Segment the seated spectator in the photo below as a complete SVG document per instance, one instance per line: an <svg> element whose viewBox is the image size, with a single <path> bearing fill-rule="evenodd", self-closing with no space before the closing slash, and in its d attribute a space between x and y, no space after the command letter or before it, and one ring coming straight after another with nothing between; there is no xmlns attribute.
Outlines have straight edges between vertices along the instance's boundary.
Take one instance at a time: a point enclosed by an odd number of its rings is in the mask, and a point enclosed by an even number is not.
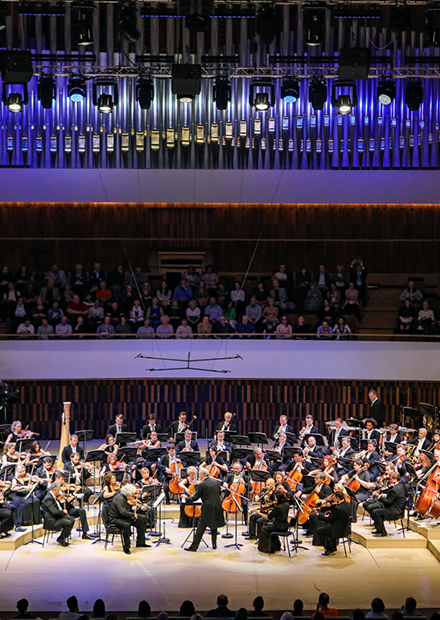
<svg viewBox="0 0 440 620"><path fill-rule="evenodd" d="M18 326L26 320L27 314L23 298L19 298L16 305L13 316L13 320L12 331L16 331Z"/></svg>
<svg viewBox="0 0 440 620"><path fill-rule="evenodd" d="M144 283L140 289L140 298L141 304L143 308L147 308L151 306L153 298L154 297L151 288L150 284L148 282ZM138 291L138 289L134 290Z"/></svg>
<svg viewBox="0 0 440 620"><path fill-rule="evenodd" d="M263 597L259 596L257 596L253 601L253 603L252 603L254 611L250 612L247 613L248 617L255 617L259 618L268 616L269 615L264 612L263 613L264 605L264 601Z"/></svg>
<svg viewBox="0 0 440 620"><path fill-rule="evenodd" d="M301 266L300 272L296 273L295 280L295 290L294 295L297 305L303 306L307 293L310 289L310 285L312 280L312 277L306 266Z"/></svg>
<svg viewBox="0 0 440 620"><path fill-rule="evenodd" d="M179 301L175 298L171 302L171 306L168 307L165 312L169 317L171 325L172 325L175 331L180 324L185 315L183 308L179 305Z"/></svg>
<svg viewBox="0 0 440 620"><path fill-rule="evenodd" d="M351 330L347 323L345 321L344 317L340 316L333 330L333 333L336 334L336 340L346 340L348 339L348 335L351 334Z"/></svg>
<svg viewBox="0 0 440 620"><path fill-rule="evenodd" d="M215 273L213 265L208 265L206 271L202 276L201 279L206 285L208 289L214 290L216 289L219 282L219 278L217 274Z"/></svg>
<svg viewBox="0 0 440 620"><path fill-rule="evenodd" d="M138 608L138 617L143 618L149 618L151 615L151 609L150 605L147 601L143 600L144 601L140 601Z"/></svg>
<svg viewBox="0 0 440 620"><path fill-rule="evenodd" d="M192 328L188 325L188 322L186 318L183 318L180 325L177 327L176 332L176 338L180 339L184 339L193 338L193 332Z"/></svg>
<svg viewBox="0 0 440 620"><path fill-rule="evenodd" d="M92 618L98 618L102 619L105 618L106 614L105 604L103 600L101 599L97 599L94 604L93 609Z"/></svg>
<svg viewBox="0 0 440 620"><path fill-rule="evenodd" d="M84 299L87 292L87 283L86 285L87 278L86 274L83 270L82 264L77 264L73 270L70 275L70 281L73 292L78 295L80 299Z"/></svg>
<svg viewBox="0 0 440 620"><path fill-rule="evenodd" d="M88 277L89 288L96 286L98 289L99 285L99 282L106 279L106 273L101 268L101 264L98 262L94 262L93 269L89 272Z"/></svg>
<svg viewBox="0 0 440 620"><path fill-rule="evenodd" d="M276 278L279 282L280 287L283 288L288 288L288 276L286 271L286 267L283 263L279 268L278 272L275 273L272 277L272 281Z"/></svg>
<svg viewBox="0 0 440 620"><path fill-rule="evenodd" d="M179 616L184 617L190 617L194 615L196 613L194 604L193 602L189 600L184 600L186 601L183 601L180 607L180 611Z"/></svg>
<svg viewBox="0 0 440 620"><path fill-rule="evenodd" d="M169 338L174 334L174 330L172 326L169 322L169 318L167 315L163 315L161 319L161 323L156 329L156 335L161 338Z"/></svg>
<svg viewBox="0 0 440 620"><path fill-rule="evenodd" d="M182 277L186 279L189 285L193 287L195 287L199 285L200 279L199 273L195 271L195 267L191 265L186 271L182 272Z"/></svg>
<svg viewBox="0 0 440 620"><path fill-rule="evenodd" d="M417 312L415 308L412 304L409 298L407 297L404 302L399 309L399 331L412 331L414 327L416 312Z"/></svg>
<svg viewBox="0 0 440 620"><path fill-rule="evenodd" d="M73 300L67 307L66 312L67 317L71 325L75 325L78 316L83 316L84 318L88 315L89 307L84 303L80 301L78 295L74 295Z"/></svg>
<svg viewBox="0 0 440 620"><path fill-rule="evenodd" d="M53 280L54 282L54 286L58 288L58 289L62 289L67 282L67 277L65 271L59 269L57 264L53 264L50 271L46 273L44 279L48 281Z"/></svg>
<svg viewBox="0 0 440 620"><path fill-rule="evenodd" d="M200 281L200 282L197 289L194 294L195 299L198 305L202 308L203 308L208 304L210 295L209 294L208 289L204 281Z"/></svg>
<svg viewBox="0 0 440 620"><path fill-rule="evenodd" d="M228 308L224 311L224 314L225 318L230 325L235 330L237 315L233 302L231 301L229 304Z"/></svg>
<svg viewBox="0 0 440 620"><path fill-rule="evenodd" d="M359 294L359 301L361 302L365 301L367 294L367 286L366 279L368 274L366 269L361 259L354 259L350 266L350 282L354 282L355 288Z"/></svg>
<svg viewBox="0 0 440 620"><path fill-rule="evenodd" d="M185 278L182 278L179 285L174 288L173 295L173 299L177 300L181 305L186 306L190 300L193 296L193 290L191 286L190 286Z"/></svg>
<svg viewBox="0 0 440 620"><path fill-rule="evenodd" d="M42 324L38 327L37 332L39 336L38 340L49 340L49 335L53 335L54 331L53 326L49 325L49 324L46 318L42 318Z"/></svg>
<svg viewBox="0 0 440 620"><path fill-rule="evenodd" d="M120 306L122 311L125 315L129 315L129 314L136 298L137 300L138 298L137 292L133 291L133 287L129 284L125 286L124 290L121 291L120 296Z"/></svg>
<svg viewBox="0 0 440 620"><path fill-rule="evenodd" d="M143 324L144 320L144 311L140 304L140 300L135 298L133 306L130 311L129 320L136 333L138 327Z"/></svg>
<svg viewBox="0 0 440 620"><path fill-rule="evenodd" d="M253 324L248 319L247 315L243 315L241 321L236 324L235 328L235 332L240 338L247 337L253 337L255 334L255 328Z"/></svg>
<svg viewBox="0 0 440 620"><path fill-rule="evenodd" d="M292 612L285 612L281 615L280 620L294 620L293 615L290 613ZM321 612L317 612L318 614ZM319 619L317 618L317 620L321 620Z"/></svg>
<svg viewBox="0 0 440 620"><path fill-rule="evenodd" d="M88 322L94 329L98 325L102 323L104 319L104 310L99 299L95 299L93 306L89 308L88 315ZM111 319L111 314L110 317Z"/></svg>
<svg viewBox="0 0 440 620"><path fill-rule="evenodd" d="M36 616L31 614L27 612L29 604L29 603L24 597L17 602L16 606L19 613L13 617L14 619L15 620L31 620L36 618Z"/></svg>
<svg viewBox="0 0 440 620"><path fill-rule="evenodd" d="M78 602L76 596L72 596L67 599L67 603L68 611L61 612L58 617L67 620L77 620L80 616Z"/></svg>
<svg viewBox="0 0 440 620"><path fill-rule="evenodd" d="M239 281L235 281L234 288L231 292L231 300L233 304L236 311L237 315L241 317L245 311L245 292L242 288L242 286Z"/></svg>
<svg viewBox="0 0 440 620"><path fill-rule="evenodd" d="M125 285L125 273L122 264L119 264L109 275L109 283L112 293L113 299L118 302L120 301L120 295Z"/></svg>
<svg viewBox="0 0 440 620"><path fill-rule="evenodd" d="M35 333L35 329L33 325L31 323L30 319L26 319L25 321L18 326L17 331L16 333L25 338L27 336L33 335Z"/></svg>
<svg viewBox="0 0 440 620"><path fill-rule="evenodd" d="M141 267L137 265L137 268L136 266L133 273L132 273L130 281L133 287L141 289L140 288L148 281L148 277L147 274L143 272Z"/></svg>
<svg viewBox="0 0 440 620"><path fill-rule="evenodd" d="M14 309L15 309L18 299L22 296L20 292L16 290L15 286L13 282L8 282L6 286L7 287L4 293L0 308L0 320L5 320L12 315Z"/></svg>
<svg viewBox="0 0 440 620"><path fill-rule="evenodd" d="M64 316L64 312L63 311L59 306L59 302L55 301L52 305L48 312L48 323L54 327L61 321L62 316Z"/></svg>
<svg viewBox="0 0 440 620"><path fill-rule="evenodd" d="M59 289L55 285L54 279L48 279L46 286L41 289L40 294L44 301L50 305L55 301L60 301L61 297Z"/></svg>
<svg viewBox="0 0 440 620"><path fill-rule="evenodd" d="M328 607L330 599L329 595L325 593L320 593L318 601L317 610L320 611L325 618L332 617L339 617L340 614L338 610ZM316 613L315 616L311 617L316 617Z"/></svg>
<svg viewBox="0 0 440 620"><path fill-rule="evenodd" d="M317 285L314 281L310 285L310 289L306 294L304 305L305 311L311 313L318 313L322 306L322 295L320 290L318 290Z"/></svg>
<svg viewBox="0 0 440 620"><path fill-rule="evenodd" d="M322 294L323 297L326 296L327 292L330 288L331 282L331 277L330 273L326 272L324 264L321 264L317 273L314 274L314 281L316 284L318 289Z"/></svg>
<svg viewBox="0 0 440 620"><path fill-rule="evenodd" d="M323 306L319 312L318 317L320 321L326 320L333 329L336 321L336 309L331 306L328 299L324 299Z"/></svg>
<svg viewBox="0 0 440 620"><path fill-rule="evenodd" d="M43 318L48 318L48 313L46 309L46 306L42 297L38 296L36 300L36 303L31 313L32 324L36 327L41 326Z"/></svg>
<svg viewBox="0 0 440 620"><path fill-rule="evenodd" d="M117 302L113 301L114 302L111 302L110 306L107 311L107 314L109 314L111 319L111 323L116 327L117 323L118 325L120 321L121 312L120 308Z"/></svg>
<svg viewBox="0 0 440 620"><path fill-rule="evenodd" d="M149 318L151 324L155 329L159 325L164 314L164 311L162 307L159 303L159 299L157 297L153 297L151 305L147 308L147 318Z"/></svg>
<svg viewBox="0 0 440 620"><path fill-rule="evenodd" d="M374 598L371 604L371 611L366 614L365 618L377 618L386 619L389 617L385 613L385 606L382 599L378 598Z"/></svg>
<svg viewBox="0 0 440 620"><path fill-rule="evenodd" d="M365 620L365 615L364 611L358 608L354 610L353 611L353 620Z"/></svg>
<svg viewBox="0 0 440 620"><path fill-rule="evenodd" d="M132 333L131 326L127 319L124 315L120 315L120 318L118 323L114 326L115 328L115 333L118 334L123 334L127 335ZM146 325L147 320L149 326L149 322L148 319L145 319L144 324L144 326L142 326L138 329L138 333L139 333L139 329L143 329ZM154 334L154 330L150 327L149 329L151 329L153 334Z"/></svg>
<svg viewBox="0 0 440 620"><path fill-rule="evenodd" d="M336 271L334 275L334 283L337 290L340 294L341 302L344 298L345 292L347 285L348 280L347 275L344 270L344 265L338 263Z"/></svg>
<svg viewBox="0 0 440 620"><path fill-rule="evenodd" d="M344 313L354 314L358 319L360 315L359 294L355 287L354 282L351 281L348 288L345 292L345 302L343 307L344 309Z"/></svg>
<svg viewBox="0 0 440 620"><path fill-rule="evenodd" d="M269 294L265 287L263 282L259 281L257 285L257 288L253 290L252 295L255 296L258 305L263 306L267 304L267 300L269 296Z"/></svg>
<svg viewBox="0 0 440 620"><path fill-rule="evenodd" d="M219 320L222 315L222 308L217 304L216 297L210 297L208 306L205 309L205 315L208 316L211 323L215 324Z"/></svg>
<svg viewBox="0 0 440 620"><path fill-rule="evenodd" d="M242 607L238 609L235 615L235 620L247 620L248 616L247 611L247 609L243 607Z"/></svg>
<svg viewBox="0 0 440 620"><path fill-rule="evenodd" d="M115 329L113 325L111 323L111 319L109 315L106 315L103 322L99 325L98 326L95 333L99 334L101 338L107 338L111 336L111 335L115 333Z"/></svg>
<svg viewBox="0 0 440 620"><path fill-rule="evenodd" d="M186 310L186 317L189 325L194 332L200 320L201 312L200 308L197 306L196 302L193 298L189 303L188 307Z"/></svg>
<svg viewBox="0 0 440 620"><path fill-rule="evenodd" d="M229 601L226 595L221 594L217 598L217 608L209 610L205 615L205 619L210 617L215 618L226 618L224 617L234 618L234 612L228 609L228 605Z"/></svg>
<svg viewBox="0 0 440 620"><path fill-rule="evenodd" d="M70 325L67 321L67 316L63 316L60 323L55 327L55 333L58 334L62 335L63 338L67 338L70 336L68 335L72 333L72 325Z"/></svg>
<svg viewBox="0 0 440 620"><path fill-rule="evenodd" d="M202 320L198 325L197 327L197 331L199 335L199 337L205 337L210 334L212 333L212 327L213 327L209 320L209 317L205 315Z"/></svg>
<svg viewBox="0 0 440 620"><path fill-rule="evenodd" d="M406 618L407 617L418 617L422 615L417 611L417 603L414 597L409 597L405 600L405 604L402 607L402 616Z"/></svg>
<svg viewBox="0 0 440 620"><path fill-rule="evenodd" d="M286 311L288 309L293 310L295 307L294 303L288 300L287 292L285 288L281 288L278 279L274 278L273 281L273 287L270 291L270 296L274 299L276 307L279 307L282 311Z"/></svg>
<svg viewBox="0 0 440 620"><path fill-rule="evenodd" d="M292 325L288 323L288 321L287 316L283 315L281 318L281 323L277 325L276 331L276 335L277 339L290 339L292 336Z"/></svg>
<svg viewBox="0 0 440 620"><path fill-rule="evenodd" d="M62 290L62 303L66 306L73 301L74 292L71 288L70 284L67 282L64 286Z"/></svg>
<svg viewBox="0 0 440 620"><path fill-rule="evenodd" d="M112 293L111 289L107 286L107 282L104 280L99 283L99 288L97 292L96 293L96 299L97 299L104 304L109 303L112 298Z"/></svg>
<svg viewBox="0 0 440 620"><path fill-rule="evenodd" d="M263 331L263 339L268 339L266 340L275 339L276 337L277 323L268 323L267 324Z"/></svg>
<svg viewBox="0 0 440 620"><path fill-rule="evenodd" d="M37 289L32 280L27 285L23 287L20 291L24 300L25 307L26 307L28 311L28 306L36 302L37 294Z"/></svg>
<svg viewBox="0 0 440 620"><path fill-rule="evenodd" d="M223 310L228 306L229 300L230 295L228 290L226 290L224 283L220 282L219 283L217 289L215 295L216 293L217 302Z"/></svg>
<svg viewBox="0 0 440 620"><path fill-rule="evenodd" d="M430 309L430 305L428 301L424 300L422 304L422 309L418 313L417 322L418 320L418 325L417 329L426 333L433 333L435 330L435 319L434 312Z"/></svg>
<svg viewBox="0 0 440 620"><path fill-rule="evenodd" d="M249 321L255 326L260 321L262 314L262 306L257 303L257 299L255 295L251 296L249 305L246 308L245 312L248 317Z"/></svg>
<svg viewBox="0 0 440 620"><path fill-rule="evenodd" d="M214 324L213 331L214 335L215 333L215 338L230 338L233 331L232 327L226 320L225 316L221 315L218 321Z"/></svg>
<svg viewBox="0 0 440 620"><path fill-rule="evenodd" d="M162 280L161 284L161 288L156 290L156 297L158 298L160 305L164 308L165 308L170 305L171 301L171 291L167 284L166 280Z"/></svg>
<svg viewBox="0 0 440 620"><path fill-rule="evenodd" d="M86 326L84 322L84 318L80 315L77 319L76 325L73 328L72 333L75 334L85 334L86 332Z"/></svg>
<svg viewBox="0 0 440 620"><path fill-rule="evenodd" d="M329 324L327 320L324 320L317 330L317 338L320 339L331 339L333 335L333 330Z"/></svg>
<svg viewBox="0 0 440 620"><path fill-rule="evenodd" d="M327 293L327 298L330 304L330 306L339 309L341 304L341 293L336 287L336 285L333 281L330 286L330 290ZM344 290L345 292L345 288L344 286Z"/></svg>
<svg viewBox="0 0 440 620"><path fill-rule="evenodd" d="M408 298L410 302L414 309L418 311L421 305L421 301L423 297L423 295L420 290L416 289L415 284L413 280L408 280L408 284L406 288L402 293L399 298L403 304Z"/></svg>
<svg viewBox="0 0 440 620"><path fill-rule="evenodd" d="M267 301L267 305L263 309L262 315L263 317L263 324L266 325L270 323L278 323L278 313L279 311L275 304L275 299L272 297L268 297Z"/></svg>
<svg viewBox="0 0 440 620"><path fill-rule="evenodd" d="M310 338L311 337L304 334L310 334L312 330L311 326L305 320L304 316L300 315L299 314L297 323L294 327L292 331L295 339L297 340Z"/></svg>
<svg viewBox="0 0 440 620"><path fill-rule="evenodd" d="M31 281L32 275L25 265L22 265L20 270L15 273L13 277L13 281L22 294L23 292Z"/></svg>
<svg viewBox="0 0 440 620"><path fill-rule="evenodd" d="M293 608L293 614L295 617L299 616L303 616L303 602L301 599L297 599L294 601Z"/></svg>

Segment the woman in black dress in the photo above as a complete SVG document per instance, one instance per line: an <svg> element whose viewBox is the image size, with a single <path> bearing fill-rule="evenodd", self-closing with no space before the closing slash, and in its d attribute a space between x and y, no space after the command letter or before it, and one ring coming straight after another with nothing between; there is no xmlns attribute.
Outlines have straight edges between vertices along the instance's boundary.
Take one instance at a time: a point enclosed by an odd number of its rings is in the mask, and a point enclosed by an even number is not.
<svg viewBox="0 0 440 620"><path fill-rule="evenodd" d="M273 537L270 540L270 534L273 532L283 532L288 530L289 526L288 518L289 504L284 492L280 490L275 493L276 504L268 514L269 523L263 524L257 537L259 537L258 550L264 553L274 553L280 550L281 546L280 541L278 537Z"/></svg>

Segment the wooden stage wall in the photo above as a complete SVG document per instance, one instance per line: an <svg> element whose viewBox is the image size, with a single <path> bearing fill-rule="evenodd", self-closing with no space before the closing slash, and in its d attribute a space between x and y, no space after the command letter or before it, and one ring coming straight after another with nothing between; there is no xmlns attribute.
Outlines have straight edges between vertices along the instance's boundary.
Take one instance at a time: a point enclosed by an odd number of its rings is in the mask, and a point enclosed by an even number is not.
<svg viewBox="0 0 440 620"><path fill-rule="evenodd" d="M284 261L290 270L296 271L305 263L313 272L323 261L332 272L340 261L347 267L354 257L362 257L370 273L437 273L440 258L440 219L440 207L433 205L292 205L268 204L153 204L95 203L67 204L0 203L0 237L2 262L16 271L22 263L36 269L35 256L39 256L44 267L56 261L62 269L72 269L76 262L81 262L86 270L90 269L94 260L100 260L104 270L111 270L120 262L127 268L126 249L132 264L151 265L158 251L205 251L209 260L213 259L220 273L244 273L260 236L261 240L251 269L255 273L272 271Z"/></svg>
<svg viewBox="0 0 440 620"><path fill-rule="evenodd" d="M261 431L271 435L274 423L281 413L286 413L297 428L307 413L312 413L322 429L323 422L339 416L345 418L352 416L364 417L368 415L367 393L371 385L366 382L319 381L221 380L101 380L89 381L14 382L13 386L21 391L21 402L16 405L14 416L46 439L59 439L62 401L72 401L71 429L94 429L96 437L104 437L107 426L118 411L123 413L130 429L139 431L150 411L154 411L163 427L174 421L181 410L198 417L193 426L202 437L211 434L226 410L236 412L239 432ZM440 399L440 383L382 382L375 385L386 408L387 422L401 421L401 406L415 406L418 402L437 404Z"/></svg>

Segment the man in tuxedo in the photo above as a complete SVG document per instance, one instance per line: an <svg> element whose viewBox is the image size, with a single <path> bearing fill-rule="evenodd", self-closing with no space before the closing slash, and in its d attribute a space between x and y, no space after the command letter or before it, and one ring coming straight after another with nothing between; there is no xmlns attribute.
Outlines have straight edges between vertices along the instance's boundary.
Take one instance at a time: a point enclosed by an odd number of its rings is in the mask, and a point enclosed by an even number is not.
<svg viewBox="0 0 440 620"><path fill-rule="evenodd" d="M187 464L185 460L185 453L190 452L200 452L198 442L192 439L192 431L188 429L184 434L184 440L178 443L176 447L176 452L182 461L182 462L186 468Z"/></svg>
<svg viewBox="0 0 440 620"><path fill-rule="evenodd" d="M187 421L187 416L186 412L180 412L177 420L171 423L167 430L168 435L171 440L174 440L175 434L185 432L188 427Z"/></svg>
<svg viewBox="0 0 440 620"><path fill-rule="evenodd" d="M72 454L78 453L81 461L84 457L84 452L82 448L79 444L78 436L74 434L71 435L70 444L63 449L62 454L62 460L64 464L69 463L71 459Z"/></svg>
<svg viewBox="0 0 440 620"><path fill-rule="evenodd" d="M431 443L427 438L427 430L424 428L420 428L418 432L418 437L414 439L407 442L410 445L415 445L416 447L413 453L413 456L416 457L419 455L421 450L426 450L430 447Z"/></svg>
<svg viewBox="0 0 440 620"><path fill-rule="evenodd" d="M381 435L376 429L377 423L374 418L367 418L365 421L366 430L365 430L363 438L368 441L375 440L379 444L380 439Z"/></svg>
<svg viewBox="0 0 440 620"><path fill-rule="evenodd" d="M117 433L128 432L128 426L124 422L124 418L122 414L117 414L115 418L115 423L108 427L106 435L111 435L116 438ZM123 443L120 443L121 448L122 447Z"/></svg>
<svg viewBox="0 0 440 620"><path fill-rule="evenodd" d="M150 547L145 541L145 533L147 525L147 520L145 516L133 511L127 501L132 499L136 491L136 486L128 484L121 488L121 492L114 496L110 506L108 518L108 523L120 529L123 541L123 549L125 554L131 554L130 547L131 526L134 525L137 531L136 547Z"/></svg>
<svg viewBox="0 0 440 620"><path fill-rule="evenodd" d="M84 493L83 503L87 503L92 495L92 489L86 486L86 481L91 478L91 474L87 469L80 461L80 455L76 453L71 456L71 462L65 464L65 470L70 478L71 483L81 487L80 493Z"/></svg>
<svg viewBox="0 0 440 620"><path fill-rule="evenodd" d="M371 404L370 407L369 417L375 419L378 427L382 427L385 422L384 408L381 402L378 398L377 393L375 389L370 389L368 395Z"/></svg>
<svg viewBox="0 0 440 620"><path fill-rule="evenodd" d="M71 516L68 515L68 511L62 507L57 498L60 494L60 485L54 482L43 500L41 507L44 517L45 525L52 529L61 531L60 535L57 539L57 543L64 547L70 546L67 540L69 538L75 519Z"/></svg>
<svg viewBox="0 0 440 620"><path fill-rule="evenodd" d="M351 517L352 508L349 502L345 501L345 497L343 491L335 491L334 503L329 512L320 515L319 519L323 522L322 526L317 528L317 536L323 538L325 551L323 555L327 556L335 553L337 549L338 540L344 536L349 521Z"/></svg>
<svg viewBox="0 0 440 620"><path fill-rule="evenodd" d="M347 468L347 464L344 461L339 459L350 459L350 457L354 452L351 443L351 437L343 437L341 440L341 449L339 453L337 466L337 472L340 477L350 471L351 467L351 462Z"/></svg>
<svg viewBox="0 0 440 620"><path fill-rule="evenodd" d="M76 498L74 494L67 492L67 495L71 498L66 502L65 506L67 510L67 514L75 519L79 518L81 526L82 532L82 539L91 540L93 537L88 534L90 528L88 523L86 509L79 507L75 507L73 504ZM65 483L64 473L57 471L55 475L55 482L61 486Z"/></svg>
<svg viewBox="0 0 440 620"><path fill-rule="evenodd" d="M399 427L397 424L393 423L389 425L390 438L387 440L394 443L399 444L403 441L404 438L399 434Z"/></svg>
<svg viewBox="0 0 440 620"><path fill-rule="evenodd" d="M202 539L204 533L207 527L210 527L213 550L217 548L217 538L218 528L225 525L221 500L220 497L220 486L217 481L209 477L209 472L205 469L200 469L199 474L201 481L192 497L186 499L186 502L190 504L201 499L202 503L201 514L196 532L192 544L184 550L196 552Z"/></svg>
<svg viewBox="0 0 440 620"><path fill-rule="evenodd" d="M245 464L248 469L253 469L255 465L255 469L266 469L272 471L269 467L263 455L263 450L259 447L254 448L253 454L248 457L247 460L245 458Z"/></svg>
<svg viewBox="0 0 440 620"><path fill-rule="evenodd" d="M222 488L226 490L230 489L232 484L232 489L241 481L245 484L246 491L250 490L249 477L245 474L243 474L243 469L242 465L239 461L233 462L232 472L227 475L223 483ZM241 498L241 504L242 502L244 520L247 525L248 519L248 500L244 498ZM228 496L229 494L228 490L226 496Z"/></svg>
<svg viewBox="0 0 440 620"><path fill-rule="evenodd" d="M163 481L164 486L164 490L166 498L166 503L170 505L169 486L169 482L172 476L171 471L171 464L175 461L181 464L181 460L176 455L176 449L175 445L170 445L167 449L167 454L163 455L160 460L157 466L159 474L159 478Z"/></svg>
<svg viewBox="0 0 440 620"><path fill-rule="evenodd" d="M307 452L309 457L310 456L322 457L322 451L321 447L317 444L316 438L313 436L308 436L306 440L305 441L305 452Z"/></svg>
<svg viewBox="0 0 440 620"><path fill-rule="evenodd" d="M342 438L349 436L349 431L343 428L343 420L340 418L336 418L334 432L332 432L331 443L330 451L333 452L340 448L341 444Z"/></svg>
<svg viewBox="0 0 440 620"><path fill-rule="evenodd" d="M390 483L392 486L386 493L379 496L379 500L382 506L373 508L370 512L372 518L376 529L372 535L376 537L383 537L387 536L387 532L384 523L385 518L391 520L400 518L403 512L406 501L406 494L404 486L401 481L399 472L393 472L390 477Z"/></svg>
<svg viewBox="0 0 440 620"><path fill-rule="evenodd" d="M293 427L288 425L288 419L286 415L282 414L279 418L279 424L275 426L273 433L273 438L275 441L278 437L278 434L281 432L287 433L287 432L291 433L295 433Z"/></svg>
<svg viewBox="0 0 440 620"><path fill-rule="evenodd" d="M93 269L89 272L88 276L89 288L91 288L95 286L99 287L99 285L102 280L106 280L106 273L101 268L101 263L95 262L93 266Z"/></svg>
<svg viewBox="0 0 440 620"><path fill-rule="evenodd" d="M53 474L49 471L52 467L52 458L48 457L44 457L42 466L37 469L35 473L41 479L37 486L35 490L35 495L40 502L45 496L47 492L50 487L53 480Z"/></svg>
<svg viewBox="0 0 440 620"><path fill-rule="evenodd" d="M301 430L300 434L304 436L306 439L308 434L320 434L318 429L314 424L313 416L309 414L305 418L305 425Z"/></svg>
<svg viewBox="0 0 440 620"><path fill-rule="evenodd" d="M223 431L236 432L237 430L237 425L232 421L233 419L233 414L230 412L226 412L224 416L224 421L219 423L216 428L216 431Z"/></svg>
<svg viewBox="0 0 440 620"><path fill-rule="evenodd" d="M368 470L371 480L374 482L379 475L379 470L377 466L376 467L376 462L380 460L379 454L376 449L377 443L375 439L371 439L373 440L368 441L367 450L363 459L364 464L368 465Z"/></svg>
<svg viewBox="0 0 440 620"><path fill-rule="evenodd" d="M209 441L208 442L208 448L213 448L217 451L226 451L229 455L232 449L230 443L225 441L225 431L217 431L214 439Z"/></svg>
<svg viewBox="0 0 440 620"><path fill-rule="evenodd" d="M156 431L156 433L162 433L162 429L160 425L157 421L156 415L154 413L150 413L148 417L148 422L142 428L141 437L144 441L149 436L152 431Z"/></svg>

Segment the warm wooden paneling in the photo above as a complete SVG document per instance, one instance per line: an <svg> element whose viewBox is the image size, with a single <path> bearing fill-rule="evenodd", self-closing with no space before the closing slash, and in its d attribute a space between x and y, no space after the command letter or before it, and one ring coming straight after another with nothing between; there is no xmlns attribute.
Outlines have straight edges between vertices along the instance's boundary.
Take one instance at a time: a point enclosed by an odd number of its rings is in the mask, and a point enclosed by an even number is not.
<svg viewBox="0 0 440 620"><path fill-rule="evenodd" d="M147 265L147 256L160 250L205 251L213 256L220 271L245 271L257 240L262 235L252 268L253 272L268 271L284 261L294 271L304 262L313 270L323 260L331 271L338 260L347 265L353 257L361 255L371 272L432 273L437 271L440 260L438 244L432 242L440 240L440 207L431 205L263 205L118 204L16 204L2 203L0 207L0 238L3 262L7 259L11 268L16 269L22 262L34 267L33 256L36 246L43 250L44 265L56 260L65 268L70 268L78 259L88 268L93 260L100 259L106 269L112 269L117 262L126 263L124 248L133 262Z"/></svg>
<svg viewBox="0 0 440 620"><path fill-rule="evenodd" d="M211 435L216 424L227 410L236 412L240 432L259 431L270 434L276 419L282 413L286 413L297 428L307 413L312 413L322 428L324 421L340 416L344 418L368 415L368 390L371 385L366 382L325 381L195 380L167 381L127 380L44 382L37 381L17 383L13 385L21 391L21 402L15 407L15 416L36 431L44 438L58 438L62 405L63 400L70 400L72 404L72 429L94 429L96 436L103 437L107 427L117 412L123 412L131 429L139 431L149 411L155 411L161 423L166 426L175 419L181 410L198 417L193 427L203 436ZM423 402L437 404L440 399L440 383L382 382L376 385L381 399L385 403L387 420L401 422L401 408Z"/></svg>

